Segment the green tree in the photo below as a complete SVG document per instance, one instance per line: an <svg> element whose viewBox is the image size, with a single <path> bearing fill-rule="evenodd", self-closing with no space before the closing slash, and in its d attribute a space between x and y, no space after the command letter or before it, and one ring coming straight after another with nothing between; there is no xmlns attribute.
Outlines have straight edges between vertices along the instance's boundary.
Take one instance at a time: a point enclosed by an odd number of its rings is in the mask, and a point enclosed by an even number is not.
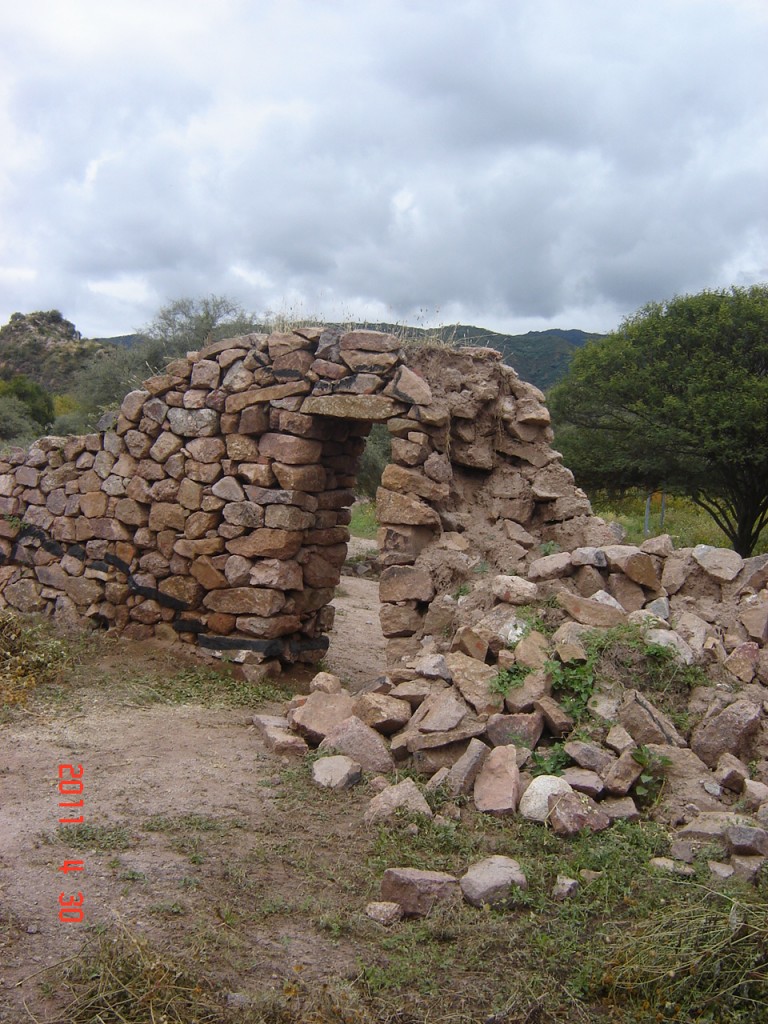
<svg viewBox="0 0 768 1024"><path fill-rule="evenodd" d="M159 368L166 362L191 350L198 350L209 341L250 332L259 329L256 318L246 312L240 304L230 297L213 295L200 298L180 298L162 307L151 322L140 332L146 340L143 349L143 355L146 361L154 367Z"/></svg>
<svg viewBox="0 0 768 1024"><path fill-rule="evenodd" d="M245 312L239 304L227 297L212 295L198 299L178 299L161 308L155 317L138 335L139 340L133 346L105 345L93 354L88 363L75 377L71 389L78 407L55 420L54 429L62 431L93 429L104 411L117 408L125 395L149 377L160 372L168 362L204 346L209 339L217 339L249 332L257 329L255 318Z"/></svg>
<svg viewBox="0 0 768 1024"><path fill-rule="evenodd" d="M44 387L23 375L18 375L7 381L0 381L0 396L7 396L17 398L26 407L27 413L41 428L47 428L54 420L54 405L52 396L48 393Z"/></svg>
<svg viewBox="0 0 768 1024"><path fill-rule="evenodd" d="M549 402L555 421L556 443L581 484L613 491L639 486L687 495L713 518L740 554L749 556L768 520L768 285L758 285L678 297L665 303L651 303L623 322L617 331L575 353L567 375L550 393Z"/></svg>
<svg viewBox="0 0 768 1024"><path fill-rule="evenodd" d="M0 441L14 441L20 444L24 444L40 436L42 432L40 423L30 415L27 405L15 395L0 395Z"/></svg>

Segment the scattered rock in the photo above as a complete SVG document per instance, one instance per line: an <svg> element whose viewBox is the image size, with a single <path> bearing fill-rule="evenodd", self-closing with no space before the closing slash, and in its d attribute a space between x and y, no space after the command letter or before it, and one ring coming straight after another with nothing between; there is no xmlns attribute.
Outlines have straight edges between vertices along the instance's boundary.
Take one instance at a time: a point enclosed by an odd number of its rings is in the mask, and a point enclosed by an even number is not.
<svg viewBox="0 0 768 1024"><path fill-rule="evenodd" d="M725 752L740 756L748 752L750 741L754 738L760 726L761 716L761 707L748 700L736 700L721 711L706 717L694 730L691 739L691 748L710 767L715 768L719 759Z"/></svg>
<svg viewBox="0 0 768 1024"><path fill-rule="evenodd" d="M527 880L518 862L505 856L498 855L489 857L470 866L466 873L460 880L460 887L466 901L477 908L488 903L491 906L506 902L514 889L525 891L528 886Z"/></svg>
<svg viewBox="0 0 768 1024"><path fill-rule="evenodd" d="M354 714L367 725L384 735L389 735L404 727L410 719L412 712L411 706L408 701L396 698L390 695L375 693L367 693L358 697L354 704Z"/></svg>
<svg viewBox="0 0 768 1024"><path fill-rule="evenodd" d="M707 574L721 581L730 582L738 575L744 564L742 557L732 550L716 548L712 546L702 544L693 548L691 553L693 558Z"/></svg>
<svg viewBox="0 0 768 1024"><path fill-rule="evenodd" d="M471 658L459 652L454 652L445 657L454 682L464 698L479 714L491 714L500 712L505 704L503 694L491 692L489 683L497 674L497 669Z"/></svg>
<svg viewBox="0 0 768 1024"><path fill-rule="evenodd" d="M548 798L548 821L556 835L571 837L582 831L597 832L602 831L610 826L611 820L590 797L583 793L570 792L572 793L552 793Z"/></svg>
<svg viewBox="0 0 768 1024"><path fill-rule="evenodd" d="M634 801L630 796L623 797L605 798L600 801L600 808L609 818L611 823L621 820L631 822L639 821L641 816Z"/></svg>
<svg viewBox="0 0 768 1024"><path fill-rule="evenodd" d="M548 696L544 696L535 701L534 707L543 715L547 727L553 737L562 737L570 733L574 726L574 721L554 699Z"/></svg>
<svg viewBox="0 0 768 1024"><path fill-rule="evenodd" d="M734 792L740 792L749 777L749 770L743 762L732 754L726 752L718 760L715 771L715 779L725 788ZM768 787L766 787L766 798L768 798Z"/></svg>
<svg viewBox="0 0 768 1024"><path fill-rule="evenodd" d="M598 774L590 770L576 767L566 768L562 776L575 791L584 793L594 799L602 793L604 788L602 780Z"/></svg>
<svg viewBox="0 0 768 1024"><path fill-rule="evenodd" d="M309 687L310 692L321 692L329 694L333 694L342 692L342 686L341 681L336 675L323 671L316 674L310 682Z"/></svg>
<svg viewBox="0 0 768 1024"><path fill-rule="evenodd" d="M492 592L497 599L510 605L526 605L538 600L539 589L536 583L519 576L510 576L500 575L495 577L492 584Z"/></svg>
<svg viewBox="0 0 768 1024"><path fill-rule="evenodd" d="M405 779L400 783L390 786L372 798L364 815L364 822L369 824L392 817L400 809L431 818L434 814L413 779Z"/></svg>
<svg viewBox="0 0 768 1024"><path fill-rule="evenodd" d="M354 698L345 692L331 692L319 690L310 694L302 705L289 713L288 719L292 728L306 738L310 743L319 744L331 730L353 714Z"/></svg>
<svg viewBox="0 0 768 1024"><path fill-rule="evenodd" d="M576 896L580 887L579 881L568 876L560 874L557 877L551 894L553 899L558 902L561 902Z"/></svg>
<svg viewBox="0 0 768 1024"><path fill-rule="evenodd" d="M549 798L552 796L572 794L573 790L567 781L561 777L549 775L541 775L533 779L520 799L519 812L521 816L529 820L544 822L549 818Z"/></svg>
<svg viewBox="0 0 768 1024"><path fill-rule="evenodd" d="M680 747L686 746L686 742L666 715L662 712L647 698L637 690L632 689L627 691L618 712L619 721L637 744L669 744Z"/></svg>
<svg viewBox="0 0 768 1024"><path fill-rule="evenodd" d="M617 760L613 755L596 744L576 740L572 740L564 744L563 750L580 767L594 772L603 778Z"/></svg>
<svg viewBox="0 0 768 1024"><path fill-rule="evenodd" d="M668 857L656 857L649 860L649 867L661 871L685 877L691 877L695 875L695 870L694 868L676 861Z"/></svg>
<svg viewBox="0 0 768 1024"><path fill-rule="evenodd" d="M642 772L642 767L634 758L631 751L626 751L613 763L604 777L604 784L607 792L616 796L625 796L636 782Z"/></svg>
<svg viewBox="0 0 768 1024"><path fill-rule="evenodd" d="M405 916L423 916L429 913L436 903L448 903L456 899L460 891L459 882L455 877L443 872L406 868L389 868L384 873L381 885L382 901L397 903L401 908Z"/></svg>
<svg viewBox="0 0 768 1024"><path fill-rule="evenodd" d="M340 790L348 788L359 782L362 776L362 772L360 764L345 755L334 755L321 758L313 762L312 769L313 781L321 787L336 790Z"/></svg>
<svg viewBox="0 0 768 1024"><path fill-rule="evenodd" d="M475 780L473 798L477 811L498 815L513 814L517 808L520 792L520 775L516 759L516 750L513 745L495 747L487 755Z"/></svg>
<svg viewBox="0 0 768 1024"><path fill-rule="evenodd" d="M637 744L627 730L622 725L616 725L611 727L606 737L605 744L620 755L635 748Z"/></svg>
<svg viewBox="0 0 768 1024"><path fill-rule="evenodd" d="M450 769L446 769L446 774L443 781L447 791L451 796L467 795L472 792L477 776L481 770L490 752L488 746L479 739L472 738L466 751L455 763Z"/></svg>
<svg viewBox="0 0 768 1024"><path fill-rule="evenodd" d="M319 749L332 751L345 754L360 763L363 770L386 773L394 770L395 764L392 756L381 736L355 716L351 715L339 723L332 726L320 744Z"/></svg>
<svg viewBox="0 0 768 1024"><path fill-rule="evenodd" d="M398 903L392 902L374 901L367 904L365 910L365 915L385 927L389 927L399 922L403 917L403 909Z"/></svg>

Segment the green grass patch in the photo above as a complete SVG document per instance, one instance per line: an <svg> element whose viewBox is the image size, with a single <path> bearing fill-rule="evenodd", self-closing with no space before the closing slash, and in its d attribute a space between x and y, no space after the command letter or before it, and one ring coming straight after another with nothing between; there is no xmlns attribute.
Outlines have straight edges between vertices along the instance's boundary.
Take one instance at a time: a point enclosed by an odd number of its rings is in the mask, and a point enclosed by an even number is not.
<svg viewBox="0 0 768 1024"><path fill-rule="evenodd" d="M165 677L141 677L134 681L140 697L153 702L172 704L198 704L211 708L234 707L255 707L268 702L288 700L291 695L285 690L268 682L252 683L237 678L227 669L220 670L204 666L189 666L181 669Z"/></svg>
<svg viewBox="0 0 768 1024"><path fill-rule="evenodd" d="M126 826L116 824L104 825L88 824L81 824L60 826L56 831L57 837L73 849L105 851L128 849L132 845L130 832Z"/></svg>
<svg viewBox="0 0 768 1024"><path fill-rule="evenodd" d="M524 685L525 680L532 670L528 667L518 664L514 664L506 669L500 669L496 675L489 680L488 687L490 692L496 694L500 694L505 697L509 694L511 690L518 688Z"/></svg>
<svg viewBox="0 0 768 1024"><path fill-rule="evenodd" d="M376 538L379 526L376 517L375 501L357 501L352 507L349 528L351 535L358 538L374 540Z"/></svg>

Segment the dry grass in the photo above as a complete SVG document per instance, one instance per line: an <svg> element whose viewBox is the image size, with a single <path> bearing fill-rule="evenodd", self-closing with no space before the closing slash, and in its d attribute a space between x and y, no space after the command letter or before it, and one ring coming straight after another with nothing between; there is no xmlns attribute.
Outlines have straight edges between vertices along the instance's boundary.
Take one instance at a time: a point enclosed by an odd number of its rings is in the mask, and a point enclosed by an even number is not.
<svg viewBox="0 0 768 1024"><path fill-rule="evenodd" d="M142 939L122 925L116 925L114 929L94 935L75 959L63 967L63 980L74 997L58 1021L68 1024L215 1024L221 1020L221 1008L215 999L212 987L198 976L194 976L173 960L165 950L161 955Z"/></svg>

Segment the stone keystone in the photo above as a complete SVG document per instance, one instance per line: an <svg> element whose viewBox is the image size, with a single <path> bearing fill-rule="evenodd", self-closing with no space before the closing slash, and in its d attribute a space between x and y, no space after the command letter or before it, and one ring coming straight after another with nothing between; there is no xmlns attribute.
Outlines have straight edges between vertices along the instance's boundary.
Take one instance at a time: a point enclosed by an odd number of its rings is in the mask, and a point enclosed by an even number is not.
<svg viewBox="0 0 768 1024"><path fill-rule="evenodd" d="M517 861L505 856L498 855L489 857L470 866L466 873L460 880L460 887L467 902L476 907L486 904L493 905L501 903L508 899L513 888L523 891L527 889L528 885L526 877Z"/></svg>
<svg viewBox="0 0 768 1024"><path fill-rule="evenodd" d="M406 916L422 916L428 914L437 902L450 902L457 898L460 891L458 880L453 876L443 872L423 870L411 868L389 868L384 873L381 885L381 900L399 904Z"/></svg>

